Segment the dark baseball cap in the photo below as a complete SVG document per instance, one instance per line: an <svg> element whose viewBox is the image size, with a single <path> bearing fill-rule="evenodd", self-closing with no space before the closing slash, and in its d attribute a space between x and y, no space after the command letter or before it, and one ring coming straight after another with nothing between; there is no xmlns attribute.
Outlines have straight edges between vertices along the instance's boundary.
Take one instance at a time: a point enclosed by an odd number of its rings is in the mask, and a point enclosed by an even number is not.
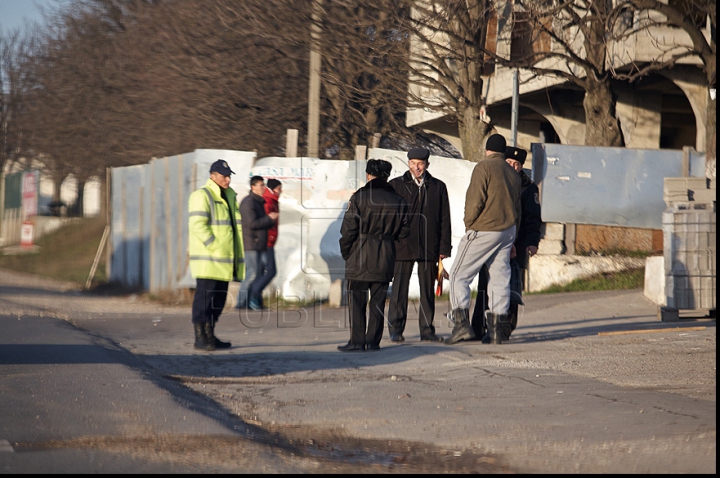
<svg viewBox="0 0 720 478"><path fill-rule="evenodd" d="M230 168L225 160L217 160L211 165L210 169L210 173L217 172L224 176L228 176L234 173Z"/></svg>

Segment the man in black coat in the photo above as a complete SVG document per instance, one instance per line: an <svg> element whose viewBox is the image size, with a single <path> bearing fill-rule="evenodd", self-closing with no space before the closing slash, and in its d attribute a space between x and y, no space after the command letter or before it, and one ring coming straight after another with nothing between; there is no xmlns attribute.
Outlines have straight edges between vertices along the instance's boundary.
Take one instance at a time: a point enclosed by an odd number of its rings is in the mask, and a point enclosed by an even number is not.
<svg viewBox="0 0 720 478"><path fill-rule="evenodd" d="M262 292L272 279L266 272L266 265L269 260L268 254L273 254L272 250L268 251L268 231L276 225L279 214L275 212L266 213L264 195L266 187L263 176L253 176L250 181L251 188L249 194L241 201L240 206L243 240L245 253L246 275L245 279L241 284L236 308L249 308L253 310L263 310Z"/></svg>
<svg viewBox="0 0 720 478"><path fill-rule="evenodd" d="M415 265L417 262L420 291L420 304L419 317L420 339L426 341L442 341L442 338L436 335L434 326L435 300L434 290L438 272L438 261L451 256L451 227L450 208L446 184L433 176L427 171L430 152L424 148L413 148L408 153L408 171L402 176L393 179L389 183L399 195L403 197L408 204L410 232L407 238L399 240L389 310L389 331L393 342L403 342L407 317L409 282Z"/></svg>
<svg viewBox="0 0 720 478"><path fill-rule="evenodd" d="M527 267L529 257L537 254L541 233L541 211L538 186L534 184L523 170L523 166L527 157L527 151L514 147L507 147L505 154L506 162L516 170L520 176L522 181L521 200L522 209L520 226L511 253L511 294L510 307L508 313L510 321L501 327L502 340L508 340L512 332L517 327L519 305L524 305L522 301L522 292L524 288L524 272ZM488 271L484 267L479 273L478 292L471 323L477 338L483 338L485 330L484 312L487 308L487 297Z"/></svg>
<svg viewBox="0 0 720 478"><path fill-rule="evenodd" d="M348 281L348 301L351 329L351 337L349 342L337 349L347 352L369 350L377 350L383 334L385 302L389 283L392 279L396 257L396 241L408 234L407 213L407 205L403 198L396 194L387 181L393 166L387 161L370 159L367 163L366 172L367 184L354 193L350 200L342 222L341 235L339 242L342 256L345 261L345 277ZM369 320L366 316L367 296L370 291L370 305Z"/></svg>

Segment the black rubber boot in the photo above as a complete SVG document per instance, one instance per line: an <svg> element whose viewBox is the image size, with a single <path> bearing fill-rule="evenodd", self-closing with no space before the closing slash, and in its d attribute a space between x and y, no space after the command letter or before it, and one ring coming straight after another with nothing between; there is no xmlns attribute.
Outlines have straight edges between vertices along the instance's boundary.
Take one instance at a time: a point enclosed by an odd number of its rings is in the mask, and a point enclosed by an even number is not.
<svg viewBox="0 0 720 478"><path fill-rule="evenodd" d="M498 333L502 342L508 341L513 330L512 325L509 314L505 314L503 315L497 315L497 327Z"/></svg>
<svg viewBox="0 0 720 478"><path fill-rule="evenodd" d="M471 340L475 338L475 334L469 320L469 313L468 309L454 309L451 314L454 324L452 335L449 339L444 342L447 344L453 344L465 340Z"/></svg>
<svg viewBox="0 0 720 478"><path fill-rule="evenodd" d="M502 333L500 329L499 322L499 317L505 317L507 320L507 315L502 316L488 312L486 316L487 334L482 343L498 344L502 344Z"/></svg>
<svg viewBox="0 0 720 478"><path fill-rule="evenodd" d="M486 334L485 317L485 313L476 303L471 320L471 326L475 334L476 340L481 340Z"/></svg>
<svg viewBox="0 0 720 478"><path fill-rule="evenodd" d="M212 349L208 348L208 350L222 349L231 348L231 342L225 342L221 341L215 337L214 332L214 324L206 323L205 326L205 332L208 340L209 346L213 347Z"/></svg>
<svg viewBox="0 0 720 478"><path fill-rule="evenodd" d="M204 324L200 323L193 323L194 326L195 336L194 348L198 350L206 350L208 344L204 329Z"/></svg>

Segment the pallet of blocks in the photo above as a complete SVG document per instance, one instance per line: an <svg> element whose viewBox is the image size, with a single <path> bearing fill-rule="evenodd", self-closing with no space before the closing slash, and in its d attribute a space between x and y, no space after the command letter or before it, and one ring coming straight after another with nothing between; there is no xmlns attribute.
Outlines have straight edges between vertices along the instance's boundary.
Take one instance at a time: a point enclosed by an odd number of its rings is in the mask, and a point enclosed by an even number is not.
<svg viewBox="0 0 720 478"><path fill-rule="evenodd" d="M694 318L702 314L707 317L715 318L716 301L716 181L705 178L683 177L681 178L664 178L664 199L667 206L662 217L666 305L659 307L658 316L663 321L677 321L681 319L681 312L689 312Z"/></svg>

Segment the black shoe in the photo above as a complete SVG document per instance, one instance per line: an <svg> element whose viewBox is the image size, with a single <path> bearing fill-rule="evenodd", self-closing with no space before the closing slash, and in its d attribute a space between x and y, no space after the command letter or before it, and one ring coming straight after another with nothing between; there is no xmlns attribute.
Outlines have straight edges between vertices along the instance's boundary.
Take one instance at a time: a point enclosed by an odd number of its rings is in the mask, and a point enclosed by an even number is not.
<svg viewBox="0 0 720 478"><path fill-rule="evenodd" d="M342 346L338 346L337 348L339 351L348 352L360 352L365 350L365 347L363 343L363 345L353 344L349 342L347 344Z"/></svg>
<svg viewBox="0 0 720 478"><path fill-rule="evenodd" d="M375 344L369 344L365 346L368 351L375 351L380 350L380 346Z"/></svg>
<svg viewBox="0 0 720 478"><path fill-rule="evenodd" d="M391 342L397 343L401 343L405 341L403 335L397 333L393 333L392 335L391 333Z"/></svg>
<svg viewBox="0 0 720 478"><path fill-rule="evenodd" d="M231 348L231 342L228 342L222 341L216 337L215 338L215 348L218 349L226 349Z"/></svg>
<svg viewBox="0 0 720 478"><path fill-rule="evenodd" d="M431 335L421 336L420 340L423 341L442 342L444 342L444 338L436 335L434 334L429 334Z"/></svg>
<svg viewBox="0 0 720 478"><path fill-rule="evenodd" d="M207 350L226 349L231 348L231 343L222 341L217 338L214 333L214 324L209 323L205 323L204 326L205 333L207 340L208 345L206 349Z"/></svg>

